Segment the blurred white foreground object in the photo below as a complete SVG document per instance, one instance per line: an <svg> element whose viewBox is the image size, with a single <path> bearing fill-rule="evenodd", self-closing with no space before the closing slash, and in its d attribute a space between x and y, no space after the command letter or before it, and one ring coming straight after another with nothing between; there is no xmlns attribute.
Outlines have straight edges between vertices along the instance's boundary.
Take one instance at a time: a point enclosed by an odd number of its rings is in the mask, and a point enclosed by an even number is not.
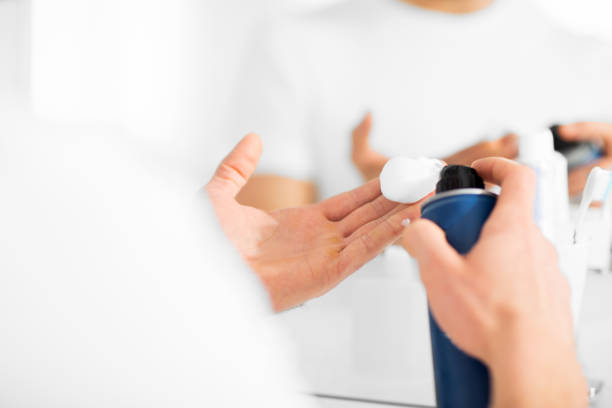
<svg viewBox="0 0 612 408"><path fill-rule="evenodd" d="M560 242L564 242L570 220L569 213L569 203L567 173L567 161L564 156L554 150L553 134L549 129L539 132L519 132L519 160L534 170L537 178L537 191L534 206L534 214L535 220L545 236L556 245Z"/></svg>
<svg viewBox="0 0 612 408"><path fill-rule="evenodd" d="M596 166L590 173L585 186L576 218L574 233L574 242L579 243L589 240L589 268L603 272L609 270L610 264L611 234L610 229L611 225L609 193L612 187L612 172ZM602 202L601 208L588 210L593 202ZM587 213L592 213L593 217L589 216L587 221Z"/></svg>
<svg viewBox="0 0 612 408"><path fill-rule="evenodd" d="M439 177L440 172L445 165L442 161L434 159L424 158L419 158L415 159L403 156L399 156L388 161L384 167L380 175L381 190L383 195L388 199L392 201L404 203L412 203L418 201L434 190Z"/></svg>
<svg viewBox="0 0 612 408"><path fill-rule="evenodd" d="M608 197L612 179L612 173L596 166L589 174L580 205L574 218L575 222L571 230L557 235L556 246L559 257L559 263L561 271L567 278L571 288L572 304L571 304L575 327L578 327L578 321L586 282L587 270L592 269L604 271L609 269L610 259L610 222ZM604 202L603 207L589 211L590 205L594 202Z"/></svg>
<svg viewBox="0 0 612 408"><path fill-rule="evenodd" d="M586 214L591 204L597 201L606 202L607 197L612 186L612 173L599 167L595 167L590 172L585 186L580 204L578 215L576 222L574 239L577 240L579 234L583 232Z"/></svg>
<svg viewBox="0 0 612 408"><path fill-rule="evenodd" d="M589 247L588 242L575 243L570 240L566 240L564 244L559 244L557 248L559 265L560 270L567 279L570 286L571 294L571 307L574 324L574 330L578 330L578 324L585 287L588 268L588 251Z"/></svg>
<svg viewBox="0 0 612 408"><path fill-rule="evenodd" d="M269 320L270 309L267 296L255 275L247 267L225 239L206 199L197 198L190 182L160 159L105 128L58 126L28 119L26 114L0 112L0 183L4 189L0 207L0 272L0 326L6 335L0 336L0 399L2 407L92 408L169 407L302 407L309 402L297 392L303 388L291 366L291 350L281 332Z"/></svg>

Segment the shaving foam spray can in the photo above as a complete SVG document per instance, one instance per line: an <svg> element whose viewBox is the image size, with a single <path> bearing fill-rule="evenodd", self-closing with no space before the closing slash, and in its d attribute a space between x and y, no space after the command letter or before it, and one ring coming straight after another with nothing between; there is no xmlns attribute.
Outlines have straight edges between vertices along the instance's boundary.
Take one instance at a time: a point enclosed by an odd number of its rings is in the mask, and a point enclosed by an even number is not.
<svg viewBox="0 0 612 408"><path fill-rule="evenodd" d="M440 180L436 187L436 195L425 202L422 208L422 217L432 221L445 231L448 243L461 254L467 254L478 240L482 228L496 204L497 196L485 190L484 182L474 169L464 166L447 166L441 171ZM430 311L429 315L437 404L437 408L485 408L489 407L490 391L490 381L488 369L482 362L469 356L456 347L438 325Z"/></svg>

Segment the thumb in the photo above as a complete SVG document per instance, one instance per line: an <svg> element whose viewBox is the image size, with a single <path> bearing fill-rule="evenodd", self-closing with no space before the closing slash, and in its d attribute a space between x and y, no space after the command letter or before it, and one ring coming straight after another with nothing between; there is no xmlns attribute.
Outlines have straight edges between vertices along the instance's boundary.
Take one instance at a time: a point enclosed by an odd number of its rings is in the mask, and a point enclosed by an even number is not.
<svg viewBox="0 0 612 408"><path fill-rule="evenodd" d="M235 197L245 185L254 172L261 156L262 152L262 143L260 137L256 134L250 133L241 140L225 158L218 167L213 177L207 185L207 189L223 196L222 198Z"/></svg>
<svg viewBox="0 0 612 408"><path fill-rule="evenodd" d="M362 155L368 152L370 148L369 141L369 136L371 131L372 121L371 113L367 113L361 123L353 130L352 135L352 139L353 143L352 150L353 160L358 161Z"/></svg>
<svg viewBox="0 0 612 408"><path fill-rule="evenodd" d="M402 244L409 254L418 261L421 271L422 279L426 286L428 281L437 279L440 274L448 273L453 271L457 271L462 267L463 259L448 243L444 231L431 221L424 219L419 219L406 227L403 233Z"/></svg>
<svg viewBox="0 0 612 408"><path fill-rule="evenodd" d="M499 139L500 143L499 148L499 152L497 156L513 159L518 156L518 137L515 133L510 133Z"/></svg>

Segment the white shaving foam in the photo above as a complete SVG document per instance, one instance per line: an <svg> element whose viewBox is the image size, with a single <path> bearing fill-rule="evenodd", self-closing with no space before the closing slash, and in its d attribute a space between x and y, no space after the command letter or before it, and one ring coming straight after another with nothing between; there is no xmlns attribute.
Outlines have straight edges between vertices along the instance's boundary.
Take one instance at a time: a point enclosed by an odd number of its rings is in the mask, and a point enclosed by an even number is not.
<svg viewBox="0 0 612 408"><path fill-rule="evenodd" d="M413 203L419 201L433 191L440 176L440 172L445 165L442 161L434 159L424 158L412 158L401 156L388 160L380 175L381 190L383 195L388 199L395 202L406 203Z"/></svg>

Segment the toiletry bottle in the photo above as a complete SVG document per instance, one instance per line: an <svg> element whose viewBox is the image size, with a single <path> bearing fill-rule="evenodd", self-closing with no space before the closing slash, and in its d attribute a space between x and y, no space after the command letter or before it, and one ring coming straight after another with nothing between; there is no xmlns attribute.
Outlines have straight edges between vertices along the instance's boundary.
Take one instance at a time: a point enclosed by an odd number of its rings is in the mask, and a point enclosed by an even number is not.
<svg viewBox="0 0 612 408"><path fill-rule="evenodd" d="M496 204L497 198L495 194L485 191L483 181L473 168L462 166L447 166L440 172L440 180L436 187L436 195L425 202L422 208L422 217L431 220L445 231L447 240L460 254L467 254L478 240L483 226ZM430 311L430 326L437 404L438 408L487 408L490 400L490 382L488 369L482 362L469 356L457 348L441 329Z"/></svg>
<svg viewBox="0 0 612 408"><path fill-rule="evenodd" d="M550 127L550 129L553 135L554 141L554 149L563 155L566 159L570 170L574 168L592 163L603 156L603 150L601 146L595 143L587 141L567 141L561 138L559 132L559 125L554 125Z"/></svg>
<svg viewBox="0 0 612 408"><path fill-rule="evenodd" d="M584 188L581 201L577 213L575 224L574 243L588 243L588 263L589 269L604 272L610 271L611 265L612 221L611 217L612 205L612 198L610 194L612 190L612 171L603 169L598 166L591 170ZM590 208L593 201L601 204L600 208Z"/></svg>
<svg viewBox="0 0 612 408"><path fill-rule="evenodd" d="M568 167L566 158L554 149L554 138L551 130L547 129L539 132L521 133L519 139L519 161L533 170L537 178L534 206L534 219L546 238L557 246L557 241L564 241L571 234L568 189Z"/></svg>

